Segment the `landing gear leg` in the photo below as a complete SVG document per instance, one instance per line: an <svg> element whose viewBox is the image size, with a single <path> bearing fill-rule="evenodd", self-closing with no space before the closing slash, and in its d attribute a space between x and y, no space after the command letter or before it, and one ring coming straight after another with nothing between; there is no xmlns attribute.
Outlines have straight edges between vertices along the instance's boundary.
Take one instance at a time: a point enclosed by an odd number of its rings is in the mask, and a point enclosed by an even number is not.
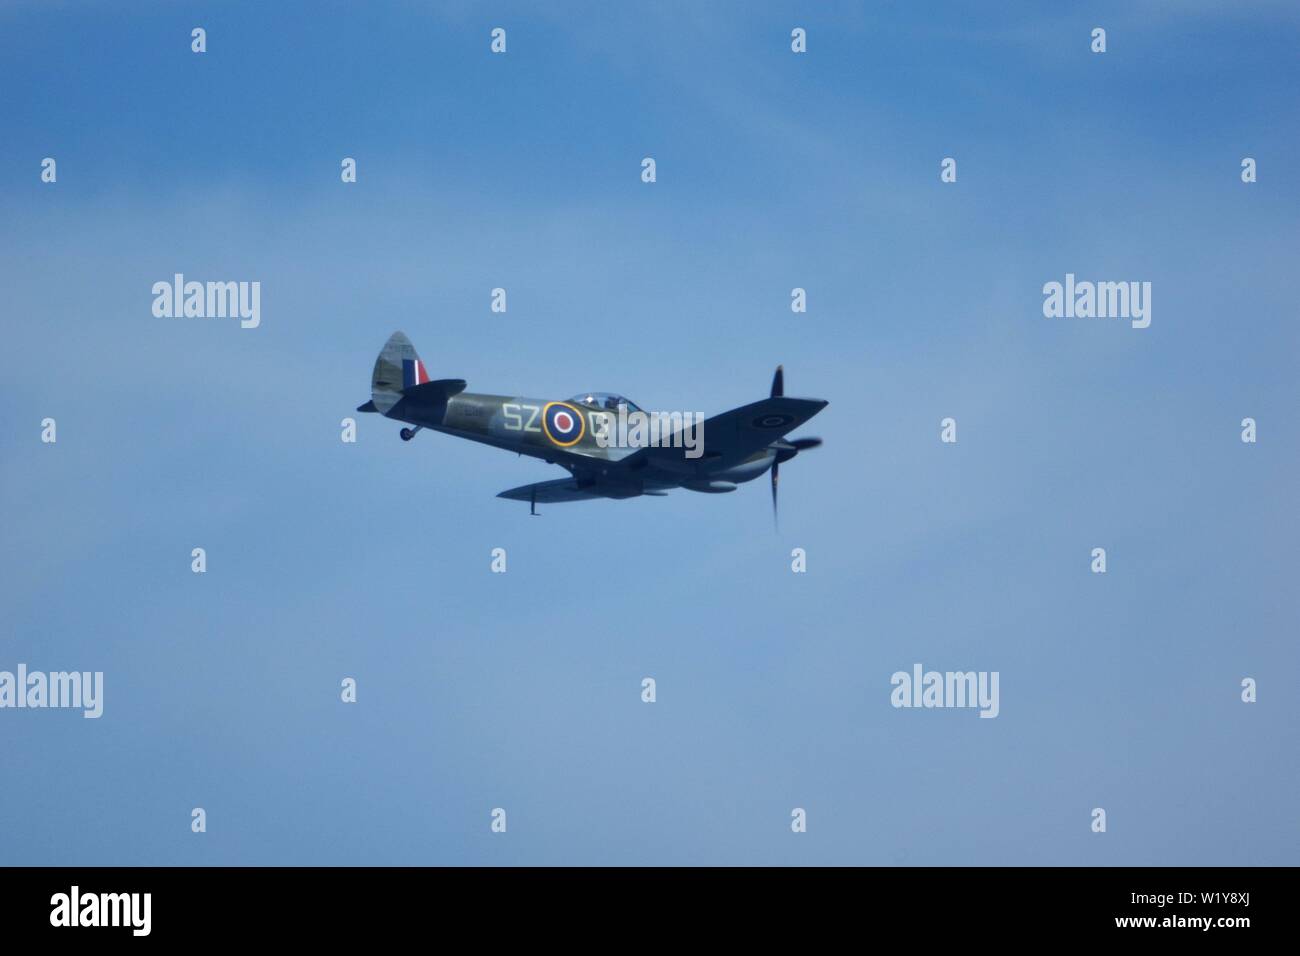
<svg viewBox="0 0 1300 956"><path fill-rule="evenodd" d="M536 490L534 487L530 494L530 516L539 516L535 510L536 500Z"/></svg>
<svg viewBox="0 0 1300 956"><path fill-rule="evenodd" d="M401 440L409 442L424 426L417 426L414 428L402 428L399 433Z"/></svg>

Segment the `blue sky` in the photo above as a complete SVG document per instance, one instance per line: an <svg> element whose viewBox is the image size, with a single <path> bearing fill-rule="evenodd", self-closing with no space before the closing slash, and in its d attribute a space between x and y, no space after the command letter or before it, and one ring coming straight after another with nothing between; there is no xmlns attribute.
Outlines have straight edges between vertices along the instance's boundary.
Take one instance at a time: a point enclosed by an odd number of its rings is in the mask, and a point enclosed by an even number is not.
<svg viewBox="0 0 1300 956"><path fill-rule="evenodd" d="M0 364L0 523L4 528L0 669L103 670L105 714L0 710L0 863L57 864L1237 864L1298 862L1298 729L1295 260L1300 212L1289 166L1297 151L1299 15L1286 3L1016 5L698 4L136 4L13 2L0 11L0 272L7 301ZM790 393L831 401L803 431L827 443L783 468L781 531L773 532L765 480L726 494L548 506L539 520L495 493L560 471L438 434L400 443L396 424L362 415L357 444L339 442L339 421L366 398L374 354L397 328L408 332L434 377L466 377L471 389L561 398L589 388L622 392L645 407L718 411L762 397L779 361ZM1000 671L1001 716L891 708L889 675L919 662L932 669ZM262 282L262 326L153 317L150 286L173 275ZM1044 319L1041 287L1065 276L1153 283L1153 324ZM505 57L487 52L494 26L509 31ZM1088 52L1092 27L1108 29L1108 53ZM808 29L808 54L789 52L792 27ZM942 417L958 420L958 444L939 443ZM793 286L809 290L806 316L788 309ZM1088 573L1095 546L1108 549L1108 574ZM1239 181L1242 156L1258 159L1259 182ZM509 290L508 314L488 311L495 286ZM942 157L958 159L958 182L939 183ZM339 182L342 157L357 158L359 182ZM509 572L489 573L492 548L507 548ZM192 27L208 29L208 53L190 53ZM658 183L640 182L641 157L657 158ZM508 833L489 832L492 807L508 810ZM1256 445L1238 440L1244 416L1260 423ZM39 182L43 157L58 159L58 183ZM208 833L190 833L190 808L207 810ZM58 443L40 443L42 418L58 420ZM190 573L191 548L206 548L209 571ZM790 832L791 808L807 809L808 833ZM339 702L345 676L358 680L358 703ZM790 573L793 547L808 551L808 573ZM1238 699L1246 676L1259 681L1258 703ZM640 702L644 676L657 679L658 702ZM1106 834L1088 828L1096 806L1108 811Z"/></svg>

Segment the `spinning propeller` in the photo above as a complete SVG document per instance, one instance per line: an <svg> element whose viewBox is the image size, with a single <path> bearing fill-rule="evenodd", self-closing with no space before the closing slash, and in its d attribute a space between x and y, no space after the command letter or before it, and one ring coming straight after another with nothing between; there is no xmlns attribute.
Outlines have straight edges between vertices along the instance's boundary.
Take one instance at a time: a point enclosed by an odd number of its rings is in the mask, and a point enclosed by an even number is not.
<svg viewBox="0 0 1300 956"><path fill-rule="evenodd" d="M814 437L786 440L782 439L772 444L777 453L771 469L771 483L774 525L777 525L778 503L779 463L793 459L799 452L809 450L823 444L823 439ZM784 397L784 382L783 367L779 365L775 372L771 388L771 397Z"/></svg>

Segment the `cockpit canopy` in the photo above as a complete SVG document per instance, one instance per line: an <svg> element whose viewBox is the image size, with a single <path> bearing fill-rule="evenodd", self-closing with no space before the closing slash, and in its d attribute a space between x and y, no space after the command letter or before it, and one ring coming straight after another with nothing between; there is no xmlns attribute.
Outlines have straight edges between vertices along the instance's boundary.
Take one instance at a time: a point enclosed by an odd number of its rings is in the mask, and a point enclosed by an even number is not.
<svg viewBox="0 0 1300 956"><path fill-rule="evenodd" d="M613 393L601 392L586 392L573 397L569 401L595 408L617 411L619 405L626 405L628 412L642 411L637 405L624 397Z"/></svg>

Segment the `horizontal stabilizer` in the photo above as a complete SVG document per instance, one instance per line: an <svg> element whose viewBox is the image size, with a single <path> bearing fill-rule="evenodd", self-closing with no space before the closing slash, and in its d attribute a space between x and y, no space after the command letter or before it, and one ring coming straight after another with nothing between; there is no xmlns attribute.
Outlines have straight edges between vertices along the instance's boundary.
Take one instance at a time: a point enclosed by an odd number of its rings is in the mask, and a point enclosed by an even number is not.
<svg viewBox="0 0 1300 956"><path fill-rule="evenodd" d="M444 379L426 382L408 387L403 390L404 397L417 403L436 402L444 401L464 391L467 386L467 381L459 379Z"/></svg>
<svg viewBox="0 0 1300 956"><path fill-rule="evenodd" d="M401 398L386 413L389 417L427 427L435 427L441 424L446 413L448 401L467 387L464 379L430 381L407 387L403 390Z"/></svg>
<svg viewBox="0 0 1300 956"><path fill-rule="evenodd" d="M378 411L373 400L369 400L364 404L357 407L356 411L366 413L377 413Z"/></svg>

